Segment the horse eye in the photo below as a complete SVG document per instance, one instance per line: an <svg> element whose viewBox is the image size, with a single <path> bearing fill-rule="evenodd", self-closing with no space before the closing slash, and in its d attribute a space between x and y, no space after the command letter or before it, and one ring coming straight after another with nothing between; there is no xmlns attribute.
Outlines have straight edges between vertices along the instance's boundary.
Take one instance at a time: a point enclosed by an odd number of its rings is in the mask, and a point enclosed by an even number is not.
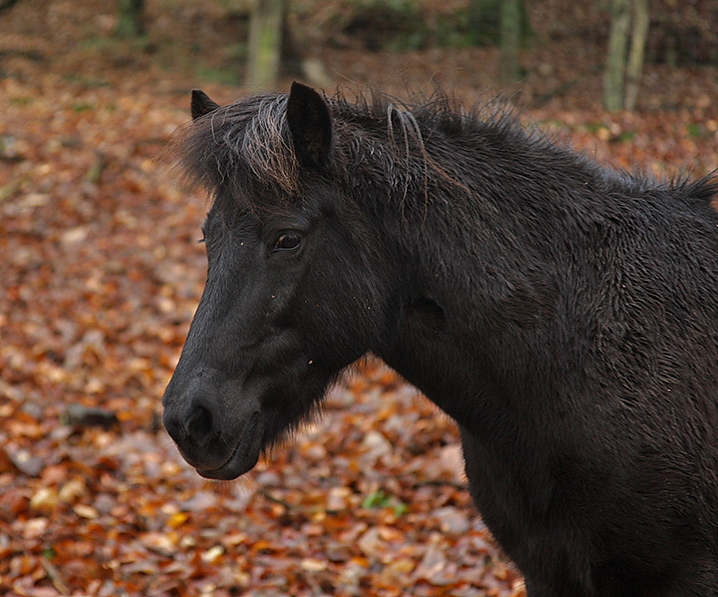
<svg viewBox="0 0 718 597"><path fill-rule="evenodd" d="M293 251L298 249L301 243L301 235L295 232L289 231L279 233L273 249L276 251Z"/></svg>

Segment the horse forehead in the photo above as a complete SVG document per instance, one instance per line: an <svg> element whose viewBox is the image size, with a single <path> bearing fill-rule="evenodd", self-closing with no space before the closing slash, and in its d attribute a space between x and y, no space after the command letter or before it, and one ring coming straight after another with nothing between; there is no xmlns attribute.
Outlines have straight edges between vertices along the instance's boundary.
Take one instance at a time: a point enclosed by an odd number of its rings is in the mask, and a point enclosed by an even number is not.
<svg viewBox="0 0 718 597"><path fill-rule="evenodd" d="M207 221L215 220L228 231L240 227L244 232L266 228L309 228L312 222L324 212L316 195L312 193L305 195L289 195L278 189L269 189L249 191L245 189L235 193L224 191L216 197L207 217Z"/></svg>

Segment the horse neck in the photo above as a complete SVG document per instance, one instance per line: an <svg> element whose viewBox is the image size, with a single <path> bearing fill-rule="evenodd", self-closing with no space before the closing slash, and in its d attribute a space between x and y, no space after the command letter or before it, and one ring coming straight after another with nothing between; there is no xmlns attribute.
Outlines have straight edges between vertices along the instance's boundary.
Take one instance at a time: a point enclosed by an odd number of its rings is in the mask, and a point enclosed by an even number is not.
<svg viewBox="0 0 718 597"><path fill-rule="evenodd" d="M495 165L483 165L482 186L466 178L433 185L423 197L420 191L395 219L406 266L407 294L393 339L380 356L458 421L469 426L476 415L476 394L509 394L516 383L531 388L526 371L536 370L535 355L542 353L539 346L527 344L527 337L539 345L544 339L542 326L557 312L561 280L568 268L572 253L565 245L589 242L592 217L584 204L592 201L587 187L600 183L601 171L583 168L551 171L548 167L502 169L499 176ZM482 164L473 165L479 172Z"/></svg>

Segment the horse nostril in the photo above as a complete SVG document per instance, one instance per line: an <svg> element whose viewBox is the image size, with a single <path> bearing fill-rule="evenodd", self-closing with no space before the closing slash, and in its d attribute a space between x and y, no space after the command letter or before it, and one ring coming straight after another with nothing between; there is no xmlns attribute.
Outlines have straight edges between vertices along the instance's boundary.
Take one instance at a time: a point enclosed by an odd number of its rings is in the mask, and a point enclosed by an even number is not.
<svg viewBox="0 0 718 597"><path fill-rule="evenodd" d="M209 409L201 404L197 404L190 415L186 424L187 433L190 439L196 443L200 443L213 432L213 418Z"/></svg>

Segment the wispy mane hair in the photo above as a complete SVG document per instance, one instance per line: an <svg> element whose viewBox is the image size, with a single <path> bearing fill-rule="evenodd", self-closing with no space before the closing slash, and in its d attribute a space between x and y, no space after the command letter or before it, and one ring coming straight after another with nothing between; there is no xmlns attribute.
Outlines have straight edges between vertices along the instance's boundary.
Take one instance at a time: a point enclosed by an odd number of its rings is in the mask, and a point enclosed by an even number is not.
<svg viewBox="0 0 718 597"><path fill-rule="evenodd" d="M493 111L485 123L476 114L464 112L447 96L438 94L429 100L412 107L386 95L375 93L371 97L361 96L354 102L347 101L341 94L325 98L332 118L334 130L332 151L330 157L332 174L339 180L347 180L357 175L357 167L378 176L392 195L405 200L411 187L424 197L430 173L444 178L444 182L453 180L426 151L425 136L436 133L450 136L464 132L478 124L483 128L490 122L501 127L512 126L519 128L505 110ZM300 166L294 153L286 115L288 95L269 94L246 98L219 108L185 126L175 137L169 150L177 156L178 164L187 181L201 186L213 194L227 185L247 184L249 180L289 196L300 193Z"/></svg>
<svg viewBox="0 0 718 597"><path fill-rule="evenodd" d="M298 190L298 164L291 146L291 140L286 119L287 96L281 93L247 98L219 108L214 111L187 124L177 135L173 141L171 150L177 157L179 167L189 182L198 183L210 192L215 192L220 188L252 176L262 184L275 187L291 195Z"/></svg>
<svg viewBox="0 0 718 597"><path fill-rule="evenodd" d="M467 158L491 165L507 180L513 176L515 193L523 186L523 196L541 197L541 189L530 191L531 181L526 178L525 165L531 160L533 169L552 185L558 175L566 189L556 199L596 196L582 188L590 181L600 195L619 193L642 194L651 188L708 204L717 192L714 174L696 182L683 178L665 184L648 176L634 175L605 168L538 132L524 129L513 111L501 99L468 112L442 92L412 106L378 92L349 101L340 94L324 98L332 119L333 142L329 157L328 173L354 197L383 197L404 209L419 208L414 213L423 214L430 199L436 201L450 190L454 201L463 195L476 205L489 195L502 196L510 185L496 185L496 180L477 168L471 181L460 172ZM302 194L302 169L295 154L287 120L288 95L275 93L241 99L197 119L182 128L169 145L187 182L200 185L214 195L225 188L235 201L251 208L274 208ZM571 183L580 190L567 191Z"/></svg>

